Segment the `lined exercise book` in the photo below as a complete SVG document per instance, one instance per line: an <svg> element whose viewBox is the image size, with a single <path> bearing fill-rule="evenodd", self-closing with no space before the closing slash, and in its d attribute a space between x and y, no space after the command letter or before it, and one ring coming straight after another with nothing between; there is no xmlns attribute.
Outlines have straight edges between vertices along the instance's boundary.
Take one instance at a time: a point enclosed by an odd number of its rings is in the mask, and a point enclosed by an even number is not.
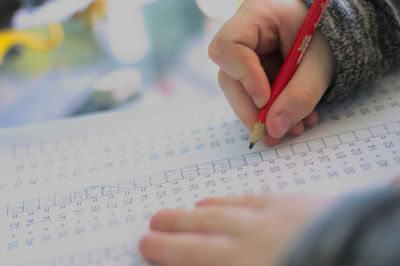
<svg viewBox="0 0 400 266"><path fill-rule="evenodd" d="M47 123L35 126L0 131L0 265L146 265L137 250L137 242L148 229L148 222L153 213L162 208L192 208L195 202L205 197L262 193L286 193L301 192L331 196L387 185L400 171L400 79L391 74L383 80L340 103L330 104L320 108L321 123L298 138L286 138L278 147L268 148L259 143L252 151L248 150L250 133L233 114L223 98L190 106L178 106L162 110L146 110Z"/></svg>

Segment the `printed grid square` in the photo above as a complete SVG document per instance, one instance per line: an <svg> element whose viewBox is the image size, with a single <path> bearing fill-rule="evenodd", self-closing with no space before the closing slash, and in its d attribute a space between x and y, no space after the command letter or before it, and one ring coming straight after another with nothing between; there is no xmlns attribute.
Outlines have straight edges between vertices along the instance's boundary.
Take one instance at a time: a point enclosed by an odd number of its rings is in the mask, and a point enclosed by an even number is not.
<svg viewBox="0 0 400 266"><path fill-rule="evenodd" d="M29 145L29 155L32 157L38 157L42 155L42 145L38 143L34 143Z"/></svg>
<svg viewBox="0 0 400 266"><path fill-rule="evenodd" d="M43 146L44 152L44 154L49 155L53 154L56 150L56 143L51 141L49 142L44 143L44 148Z"/></svg>
<svg viewBox="0 0 400 266"><path fill-rule="evenodd" d="M309 150L308 145L307 147L306 143L298 143L300 144L296 144L292 145L292 148L295 154L299 154L301 153L308 152Z"/></svg>
<svg viewBox="0 0 400 266"><path fill-rule="evenodd" d="M373 136L379 136L384 135L388 133L386 129L385 130L384 126L375 126L377 127L370 128L371 133L372 131Z"/></svg>
<svg viewBox="0 0 400 266"><path fill-rule="evenodd" d="M347 143L352 142L357 140L357 139L352 132L347 133L341 134L340 133L339 137L342 142L343 143Z"/></svg>
<svg viewBox="0 0 400 266"><path fill-rule="evenodd" d="M24 146L15 146L14 149L14 159L21 160L25 159L27 156L28 149L27 146L23 145Z"/></svg>
<svg viewBox="0 0 400 266"><path fill-rule="evenodd" d="M263 161L271 160L275 159L279 158L278 157L274 149L272 149L265 151L261 152L261 154Z"/></svg>
<svg viewBox="0 0 400 266"><path fill-rule="evenodd" d="M355 131L355 133L356 137L360 140L365 139L372 137L371 132L367 129L361 129L363 130L359 130Z"/></svg>
<svg viewBox="0 0 400 266"><path fill-rule="evenodd" d="M400 131L400 121L392 123L389 124L386 124L386 128L388 129L390 133L395 133Z"/></svg>
<svg viewBox="0 0 400 266"><path fill-rule="evenodd" d="M204 163L206 164L202 164L198 165L198 171L200 175L209 174L214 172L214 167L212 163Z"/></svg>
<svg viewBox="0 0 400 266"><path fill-rule="evenodd" d="M286 146L286 147L277 148L276 151L279 157L283 157L293 155L293 152L290 146Z"/></svg>
<svg viewBox="0 0 400 266"><path fill-rule="evenodd" d="M241 167L246 165L246 162L243 156L239 156L237 157L229 158L229 161L232 168L234 168Z"/></svg>
<svg viewBox="0 0 400 266"><path fill-rule="evenodd" d="M325 148L325 146L323 142L321 141L323 140L318 139L316 140L315 140L307 142L309 147L310 147L311 150L316 150L320 149Z"/></svg>
<svg viewBox="0 0 400 266"><path fill-rule="evenodd" d="M326 146L328 147L338 145L342 144L341 143L340 139L336 136L333 136L325 138L323 140Z"/></svg>
<svg viewBox="0 0 400 266"><path fill-rule="evenodd" d="M246 162L250 165L251 164L257 163L262 161L262 160L259 153L253 153L245 155Z"/></svg>

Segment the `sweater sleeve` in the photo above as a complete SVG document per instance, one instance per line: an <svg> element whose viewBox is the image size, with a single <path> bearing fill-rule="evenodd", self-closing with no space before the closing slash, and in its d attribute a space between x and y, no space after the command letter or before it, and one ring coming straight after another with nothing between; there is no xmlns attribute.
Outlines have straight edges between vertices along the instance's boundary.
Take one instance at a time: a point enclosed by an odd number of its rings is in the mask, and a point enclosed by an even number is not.
<svg viewBox="0 0 400 266"><path fill-rule="evenodd" d="M341 99L355 91L360 87L369 83L383 76L400 65L400 0L331 0L319 25L319 30L325 37L333 53L336 60L336 75L332 86L325 94L322 100L324 102L334 100ZM313 0L303 0L308 7L312 4Z"/></svg>
<svg viewBox="0 0 400 266"><path fill-rule="evenodd" d="M335 207L315 220L309 227L293 244L282 265L285 266L318 266L322 265L329 266L391 266L400 265L400 253L398 249L400 245L400 190L384 190L350 197L346 199Z"/></svg>

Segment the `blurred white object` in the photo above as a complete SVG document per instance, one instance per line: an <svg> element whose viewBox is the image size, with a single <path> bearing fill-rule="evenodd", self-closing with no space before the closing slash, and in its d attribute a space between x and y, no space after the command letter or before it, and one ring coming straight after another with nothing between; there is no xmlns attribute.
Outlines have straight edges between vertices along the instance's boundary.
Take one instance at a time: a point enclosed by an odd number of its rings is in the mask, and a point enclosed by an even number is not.
<svg viewBox="0 0 400 266"><path fill-rule="evenodd" d="M145 25L142 9L143 5L156 1L154 0L109 0L106 9L107 20L102 23L96 23L94 30L96 35L103 44L105 48L121 63L132 63L139 60L144 57L149 49L149 39ZM71 18L77 12L85 10L94 0L54 0L49 1L38 7L31 10L23 9L18 11L13 18L13 27L16 29L24 29L42 26L48 23L65 21Z"/></svg>
<svg viewBox="0 0 400 266"><path fill-rule="evenodd" d="M122 68L109 73L97 79L93 84L93 100L95 104L99 107L103 108L107 108L124 102L139 94L140 89L142 86L142 77L139 71L133 68Z"/></svg>
<svg viewBox="0 0 400 266"><path fill-rule="evenodd" d="M94 0L49 0L40 6L33 9L22 9L16 12L13 18L12 24L15 29L25 29L37 27L42 26L49 23L62 22L67 20L71 18L75 13L86 9ZM155 1L156 0L127 0L123 2L128 2L136 6L141 6L148 3ZM115 2L122 2L119 0L107 0L112 4Z"/></svg>
<svg viewBox="0 0 400 266"><path fill-rule="evenodd" d="M81 11L85 9L90 5L93 0L55 0L46 2L42 5L32 10L22 9L16 12L13 18L13 27L16 29L24 29L37 27L42 26L49 23L61 22L67 20L73 16L76 12Z"/></svg>
<svg viewBox="0 0 400 266"><path fill-rule="evenodd" d="M104 33L112 55L121 63L131 63L137 61L145 56L150 47L149 43L149 39L145 25L142 7L145 1L119 0L111 0L106 8L107 20L103 27Z"/></svg>
<svg viewBox="0 0 400 266"><path fill-rule="evenodd" d="M238 3L242 1L234 0L196 0L196 2L200 10L207 16L214 19L219 19L225 21L232 17L235 13L238 7Z"/></svg>

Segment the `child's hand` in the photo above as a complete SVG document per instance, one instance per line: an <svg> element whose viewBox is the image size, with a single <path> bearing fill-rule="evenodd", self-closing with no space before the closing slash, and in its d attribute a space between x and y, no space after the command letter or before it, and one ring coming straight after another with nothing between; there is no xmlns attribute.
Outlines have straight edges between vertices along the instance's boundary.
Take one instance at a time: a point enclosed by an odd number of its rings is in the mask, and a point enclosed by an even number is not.
<svg viewBox="0 0 400 266"><path fill-rule="evenodd" d="M282 57L287 55L307 12L306 6L299 0L276 1L272 0L251 0L244 3L238 11L222 28L210 45L209 54L212 60L220 66L219 83L235 112L248 128L252 131L259 109L266 104L270 96L270 88L282 64ZM265 139L265 143L270 146L277 144L282 137L287 133L291 135L300 135L304 130L304 125L313 127L317 122L318 118L314 109L326 90L331 84L335 71L335 60L326 41L320 33L316 31L304 58L293 77L269 111L266 124L268 135Z"/></svg>
<svg viewBox="0 0 400 266"><path fill-rule="evenodd" d="M180 265L184 266L199 265L228 265L232 266L239 265L277 265L280 259L295 236L312 217L319 211L330 204L332 200L312 198L305 196L262 195L231 198L215 198L201 201L193 211L181 210L161 210L153 216L151 223L152 232L146 235L140 243L140 249L145 258L163 265Z"/></svg>

